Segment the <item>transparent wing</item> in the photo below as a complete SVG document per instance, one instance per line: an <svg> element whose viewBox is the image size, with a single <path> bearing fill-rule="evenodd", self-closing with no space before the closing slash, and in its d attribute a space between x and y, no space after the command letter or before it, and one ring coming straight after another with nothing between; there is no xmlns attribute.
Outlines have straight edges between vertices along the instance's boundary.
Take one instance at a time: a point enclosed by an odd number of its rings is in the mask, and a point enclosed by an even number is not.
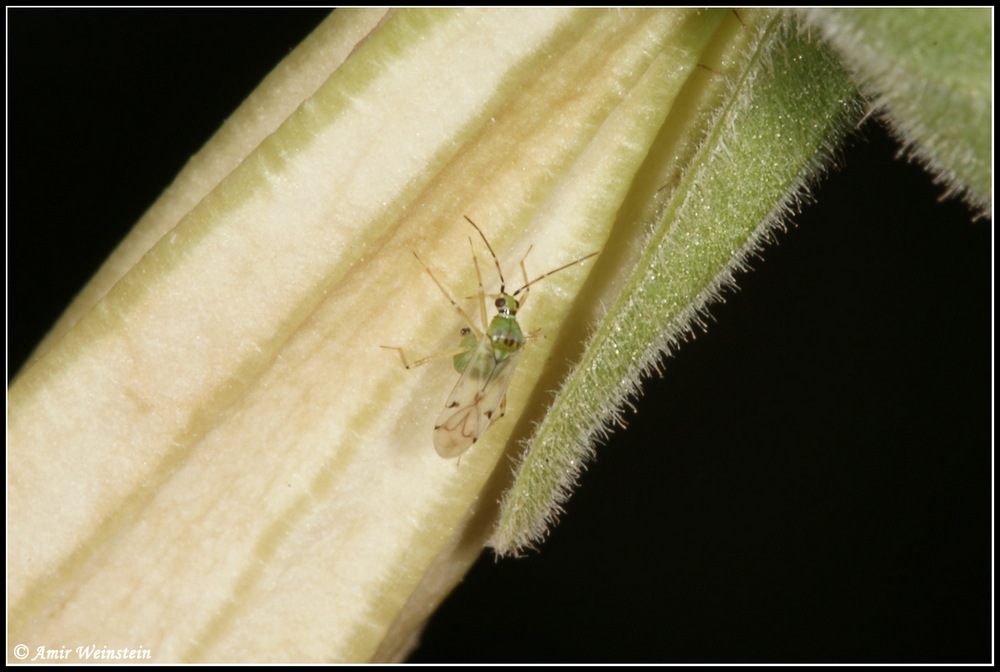
<svg viewBox="0 0 1000 672"><path fill-rule="evenodd" d="M484 336L479 341L459 380L455 386L435 424L434 433L434 444L439 455L444 458L457 457L470 447L495 419L495 414L503 399L521 354L520 349L501 361L495 359L489 339Z"/></svg>

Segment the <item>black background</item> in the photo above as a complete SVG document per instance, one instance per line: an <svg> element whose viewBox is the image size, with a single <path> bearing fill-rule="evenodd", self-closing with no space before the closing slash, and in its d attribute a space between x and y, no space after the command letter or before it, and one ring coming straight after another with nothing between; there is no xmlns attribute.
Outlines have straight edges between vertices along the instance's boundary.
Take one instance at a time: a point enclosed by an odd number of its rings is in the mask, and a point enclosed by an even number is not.
<svg viewBox="0 0 1000 672"><path fill-rule="evenodd" d="M938 202L940 190L921 169L894 158L896 148L877 123L868 123L792 226L739 281L741 290L713 309L714 324L666 363L664 377L648 380L637 410L601 451L541 552L497 563L486 553L430 623L413 661L734 661L989 661L991 657L991 351L991 220L972 221L968 208L954 201ZM184 165L270 69L322 19L323 11L72 11L8 10L8 379L111 250Z"/></svg>

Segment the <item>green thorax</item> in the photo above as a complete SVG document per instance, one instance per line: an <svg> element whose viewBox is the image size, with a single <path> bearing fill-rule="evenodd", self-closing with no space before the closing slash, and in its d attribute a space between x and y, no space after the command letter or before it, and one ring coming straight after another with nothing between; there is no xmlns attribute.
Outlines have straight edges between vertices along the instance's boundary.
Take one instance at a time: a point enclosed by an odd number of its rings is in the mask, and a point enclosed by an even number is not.
<svg viewBox="0 0 1000 672"><path fill-rule="evenodd" d="M475 365L479 370L474 373L477 378L488 378L497 363L503 362L521 349L526 340L516 319L516 313L520 305L513 296L504 293L498 296L495 303L498 313L492 320L486 331L485 338L481 341L467 328L463 329L460 345L461 351L453 357L454 368L462 374L471 361L475 361Z"/></svg>
<svg viewBox="0 0 1000 672"><path fill-rule="evenodd" d="M521 349L525 342L525 338L516 319L516 313L519 307L517 299L510 295L504 293L499 295L495 302L498 313L492 320L487 331L487 335L492 345L493 356L496 361L503 361Z"/></svg>

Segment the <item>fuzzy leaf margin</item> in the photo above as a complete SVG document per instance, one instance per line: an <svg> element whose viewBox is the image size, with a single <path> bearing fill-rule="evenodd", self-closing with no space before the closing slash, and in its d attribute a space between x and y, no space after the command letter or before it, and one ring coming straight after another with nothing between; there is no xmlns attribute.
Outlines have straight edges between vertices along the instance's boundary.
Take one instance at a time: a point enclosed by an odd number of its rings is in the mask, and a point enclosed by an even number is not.
<svg viewBox="0 0 1000 672"><path fill-rule="evenodd" d="M873 109L880 111L904 147L903 152L928 168L937 183L945 185L945 196L959 195L983 216L992 212L992 10L988 8L943 8L815 9L802 11L802 16L826 38L852 71L852 76L872 99Z"/></svg>

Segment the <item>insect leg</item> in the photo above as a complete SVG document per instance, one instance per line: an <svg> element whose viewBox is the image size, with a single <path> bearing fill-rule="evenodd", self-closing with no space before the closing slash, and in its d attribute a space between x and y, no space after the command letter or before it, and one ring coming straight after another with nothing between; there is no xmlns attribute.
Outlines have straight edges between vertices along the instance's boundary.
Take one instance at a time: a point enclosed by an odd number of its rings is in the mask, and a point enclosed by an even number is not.
<svg viewBox="0 0 1000 672"><path fill-rule="evenodd" d="M403 348L396 346L379 345L384 349L397 351L405 368L410 369L418 367L430 361L447 357L454 357L458 355L466 353L469 349L466 347L460 347L445 351L443 351L418 359L411 363L408 359Z"/></svg>
<svg viewBox="0 0 1000 672"><path fill-rule="evenodd" d="M473 331L479 336L482 332L473 321L455 300L436 277L429 267L419 256L416 252L412 252L444 296L460 315ZM485 308L482 309L485 313Z"/></svg>
<svg viewBox="0 0 1000 672"><path fill-rule="evenodd" d="M529 293L527 289L531 283L528 280L525 263L528 255L534 247L531 244L520 262L520 267L522 271L522 276L525 284L523 285L522 289L526 290L523 297L519 301L519 306L523 306L527 301Z"/></svg>
<svg viewBox="0 0 1000 672"><path fill-rule="evenodd" d="M468 240L477 277L478 287L478 294L483 332L484 334L488 329L488 320L486 306L485 295L480 270L473 246L471 236Z"/></svg>

